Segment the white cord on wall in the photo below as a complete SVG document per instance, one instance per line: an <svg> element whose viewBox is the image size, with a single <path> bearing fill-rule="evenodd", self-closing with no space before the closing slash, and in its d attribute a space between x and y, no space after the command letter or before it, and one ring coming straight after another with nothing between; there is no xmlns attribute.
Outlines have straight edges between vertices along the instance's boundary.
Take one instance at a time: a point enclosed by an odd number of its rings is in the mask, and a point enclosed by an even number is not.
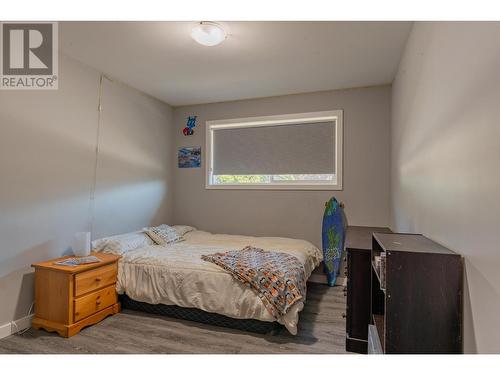
<svg viewBox="0 0 500 375"><path fill-rule="evenodd" d="M96 143L95 151L95 155L94 172L93 179L90 191L89 204L89 223L88 228L93 240L94 232L95 206L95 196L97 185L97 175L99 156L99 144L101 128L102 108L103 81L105 79L111 82L114 81L102 73L99 78L98 99L98 106L97 108L98 114L95 145Z"/></svg>
<svg viewBox="0 0 500 375"><path fill-rule="evenodd" d="M21 335L28 331L31 327L31 326L28 327L20 331L18 326L16 322L12 320L11 324L14 325L16 332L16 334ZM34 307L34 303L36 303L33 301L30 306L27 316L28 317L30 316Z"/></svg>

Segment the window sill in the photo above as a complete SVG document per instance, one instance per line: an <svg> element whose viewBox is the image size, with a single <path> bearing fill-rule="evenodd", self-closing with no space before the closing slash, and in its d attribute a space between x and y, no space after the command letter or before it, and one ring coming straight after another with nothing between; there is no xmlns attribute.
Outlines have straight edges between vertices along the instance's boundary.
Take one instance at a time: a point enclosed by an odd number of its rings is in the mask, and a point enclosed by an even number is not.
<svg viewBox="0 0 500 375"><path fill-rule="evenodd" d="M290 190L303 191L307 190L316 191L339 191L343 190L342 185L324 184L310 184L306 185L294 184L271 184L267 185L255 184L247 184L243 185L239 184L224 184L216 185L206 184L204 189L211 190Z"/></svg>

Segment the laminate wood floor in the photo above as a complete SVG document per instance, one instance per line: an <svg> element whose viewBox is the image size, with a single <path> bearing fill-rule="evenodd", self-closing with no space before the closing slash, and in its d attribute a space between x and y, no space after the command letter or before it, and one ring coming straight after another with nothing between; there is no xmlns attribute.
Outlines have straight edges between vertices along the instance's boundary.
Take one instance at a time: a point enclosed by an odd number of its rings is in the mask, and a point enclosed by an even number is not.
<svg viewBox="0 0 500 375"><path fill-rule="evenodd" d="M295 337L284 330L276 335L267 335L251 333L166 317L127 310L110 317L95 325L84 329L77 335L67 339L45 331L31 329L21 335L13 335L0 340L0 353L88 354L93 353L149 353L153 354L166 353L243 353L276 353L291 354L314 353L345 353L345 320L341 315L346 310L342 287L330 287L321 284L309 283L306 306L300 315L298 333Z"/></svg>

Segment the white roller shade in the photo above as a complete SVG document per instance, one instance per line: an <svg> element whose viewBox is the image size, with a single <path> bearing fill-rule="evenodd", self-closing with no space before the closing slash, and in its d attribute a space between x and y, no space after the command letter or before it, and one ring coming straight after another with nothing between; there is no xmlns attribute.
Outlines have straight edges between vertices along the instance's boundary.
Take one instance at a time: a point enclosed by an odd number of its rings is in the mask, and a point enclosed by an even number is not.
<svg viewBox="0 0 500 375"><path fill-rule="evenodd" d="M256 175L305 174L335 174L335 124L335 120L327 122L307 123L265 126L213 129L213 175Z"/></svg>

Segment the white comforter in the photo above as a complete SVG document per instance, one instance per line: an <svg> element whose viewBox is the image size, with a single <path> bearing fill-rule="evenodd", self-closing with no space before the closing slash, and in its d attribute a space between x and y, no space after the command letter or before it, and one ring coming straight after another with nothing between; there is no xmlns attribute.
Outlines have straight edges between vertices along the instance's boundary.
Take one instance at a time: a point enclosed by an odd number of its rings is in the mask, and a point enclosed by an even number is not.
<svg viewBox="0 0 500 375"><path fill-rule="evenodd" d="M273 317L266 309L254 290L237 281L226 271L214 264L201 260L201 255L240 249L250 245L271 251L277 251L289 253L295 256L303 263L307 278L322 259L322 252L307 241L286 238L268 237L256 237L214 234L202 231L195 231L185 234L185 241L165 246L152 245L126 253L120 261L117 287L118 293L125 293L132 299L153 304L163 304L194 308L239 319L255 319L263 321L275 321ZM304 305L302 301L295 304L279 321L293 334L297 334L298 313L302 310Z"/></svg>

